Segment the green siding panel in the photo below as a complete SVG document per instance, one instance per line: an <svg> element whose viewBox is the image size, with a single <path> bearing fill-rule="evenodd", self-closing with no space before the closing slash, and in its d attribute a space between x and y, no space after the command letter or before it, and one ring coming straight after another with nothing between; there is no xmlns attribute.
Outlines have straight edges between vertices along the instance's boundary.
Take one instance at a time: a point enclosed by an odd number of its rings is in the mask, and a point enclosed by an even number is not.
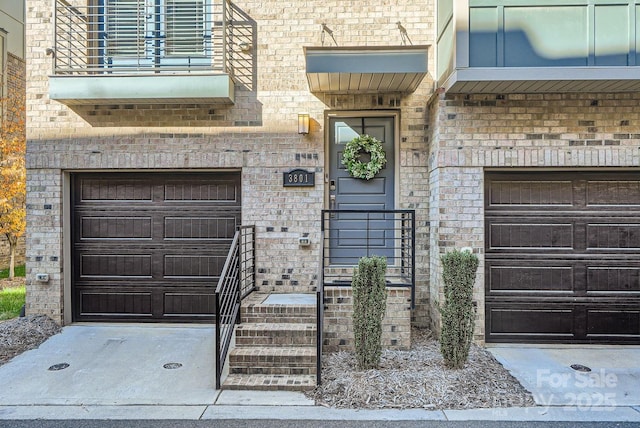
<svg viewBox="0 0 640 428"><path fill-rule="evenodd" d="M555 7L504 7L504 22L505 66L524 67L557 66L586 66L589 52L588 45L588 34L587 7L581 6L559 6Z"/></svg>
<svg viewBox="0 0 640 428"><path fill-rule="evenodd" d="M496 88L494 80L532 81L549 81L549 88L575 91L592 90L597 80L610 85L609 90L628 90L640 81L637 76L640 65L640 0L468 0L468 15L457 9L453 11L456 15L451 29L451 4L462 6L465 2L458 3L445 0L437 0L441 9L438 15L437 78L439 83L459 91L477 91ZM543 86L537 85L503 86L510 90L537 90ZM573 75L577 80L592 81L577 84L569 83ZM533 69L546 71L541 76ZM483 86L479 81L494 82Z"/></svg>
<svg viewBox="0 0 640 428"><path fill-rule="evenodd" d="M629 7L624 5L595 6L595 29L594 33L595 43L595 65L600 66L624 66L628 65L628 59L630 38L629 21Z"/></svg>
<svg viewBox="0 0 640 428"><path fill-rule="evenodd" d="M494 67L498 66L497 38L498 38L498 14L497 8L472 8L470 11L470 66L475 67Z"/></svg>
<svg viewBox="0 0 640 428"><path fill-rule="evenodd" d="M234 84L230 76L225 74L215 75L194 74L184 75L163 75L159 74L126 76L127 75L79 75L53 76L49 77L49 95L51 99L59 100L67 104L102 104L122 102L133 103L171 103L173 99L180 103L185 100L229 104L234 103Z"/></svg>
<svg viewBox="0 0 640 428"><path fill-rule="evenodd" d="M438 41L437 50L437 75L439 79L453 71L453 56L454 52L453 41L453 24L451 21L448 26L444 30Z"/></svg>
<svg viewBox="0 0 640 428"><path fill-rule="evenodd" d="M438 0L437 5L437 21L438 35L441 35L444 30L447 23L451 20L453 13L453 0Z"/></svg>

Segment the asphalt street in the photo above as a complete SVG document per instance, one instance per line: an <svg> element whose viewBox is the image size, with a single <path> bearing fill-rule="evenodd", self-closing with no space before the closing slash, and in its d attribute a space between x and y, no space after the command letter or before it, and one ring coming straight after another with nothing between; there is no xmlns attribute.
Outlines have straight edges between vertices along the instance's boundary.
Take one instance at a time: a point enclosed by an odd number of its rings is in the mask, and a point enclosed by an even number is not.
<svg viewBox="0 0 640 428"><path fill-rule="evenodd" d="M495 421L354 421L281 420L237 420L212 420L200 421L160 420L64 420L55 421L41 420L22 421L0 420L1 428L139 428L245 428L249 427L270 428L321 428L330 427L353 428L473 428L540 428L544 427L561 428L610 428L614 427L627 428L635 428L640 427L640 423L606 422L535 422L517 421L513 422Z"/></svg>

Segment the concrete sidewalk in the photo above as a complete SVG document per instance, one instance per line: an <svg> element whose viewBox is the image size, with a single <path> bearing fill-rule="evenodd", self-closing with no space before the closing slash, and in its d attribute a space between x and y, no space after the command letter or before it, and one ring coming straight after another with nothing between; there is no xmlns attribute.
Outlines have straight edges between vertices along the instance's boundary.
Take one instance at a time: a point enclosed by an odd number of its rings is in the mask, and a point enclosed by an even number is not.
<svg viewBox="0 0 640 428"><path fill-rule="evenodd" d="M0 419L218 419L411 420L597 421L640 422L640 384L637 371L639 347L608 348L599 355L599 362L585 358L593 353L591 347L581 355L576 347L569 350L571 361L582 355L579 361L589 363L596 376L591 378L602 382L603 387L584 388L584 380L567 371L562 351L503 347L490 349L505 366L536 396L538 407L434 411L421 409L399 410L355 410L318 407L300 392L215 391L214 327L209 326L92 324L69 326L36 349L22 354L0 368ZM549 392L564 397L574 393L575 402L568 407L563 401L547 401ZM622 353L615 368L612 356ZM525 378L532 373L537 373L531 380Z"/></svg>
<svg viewBox="0 0 640 428"><path fill-rule="evenodd" d="M316 406L301 393L287 392L224 391L219 394L215 403L210 405L135 405L127 406L97 405L37 406L0 406L0 419L51 419L55 420L76 419L169 419L190 420L211 419L215 420L236 419L315 420L385 420L392 421L415 420L444 420L459 421L480 420L503 421L547 421L640 422L640 407L585 408L561 406L544 407L479 409L465 410L442 410L434 411L418 409L398 410L360 410L328 408Z"/></svg>

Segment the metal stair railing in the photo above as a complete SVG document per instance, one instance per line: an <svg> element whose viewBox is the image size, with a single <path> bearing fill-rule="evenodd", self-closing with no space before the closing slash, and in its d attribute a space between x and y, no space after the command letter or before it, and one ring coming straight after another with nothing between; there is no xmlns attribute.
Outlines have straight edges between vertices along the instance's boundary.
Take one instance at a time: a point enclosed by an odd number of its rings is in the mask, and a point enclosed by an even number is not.
<svg viewBox="0 0 640 428"><path fill-rule="evenodd" d="M241 315L240 311L241 301L255 289L255 226L240 226L236 232L215 291L216 325L216 388L220 390L222 375L231 344L236 324L240 321Z"/></svg>

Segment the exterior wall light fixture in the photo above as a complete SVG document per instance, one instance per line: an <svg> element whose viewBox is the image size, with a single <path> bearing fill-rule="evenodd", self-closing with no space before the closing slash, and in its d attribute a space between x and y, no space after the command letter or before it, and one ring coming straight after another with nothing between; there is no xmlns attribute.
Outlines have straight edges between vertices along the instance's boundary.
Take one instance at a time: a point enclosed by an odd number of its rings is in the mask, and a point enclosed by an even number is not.
<svg viewBox="0 0 640 428"><path fill-rule="evenodd" d="M308 113L299 113L298 116L298 133L301 134L305 134L305 135L309 133L310 125L310 118Z"/></svg>

